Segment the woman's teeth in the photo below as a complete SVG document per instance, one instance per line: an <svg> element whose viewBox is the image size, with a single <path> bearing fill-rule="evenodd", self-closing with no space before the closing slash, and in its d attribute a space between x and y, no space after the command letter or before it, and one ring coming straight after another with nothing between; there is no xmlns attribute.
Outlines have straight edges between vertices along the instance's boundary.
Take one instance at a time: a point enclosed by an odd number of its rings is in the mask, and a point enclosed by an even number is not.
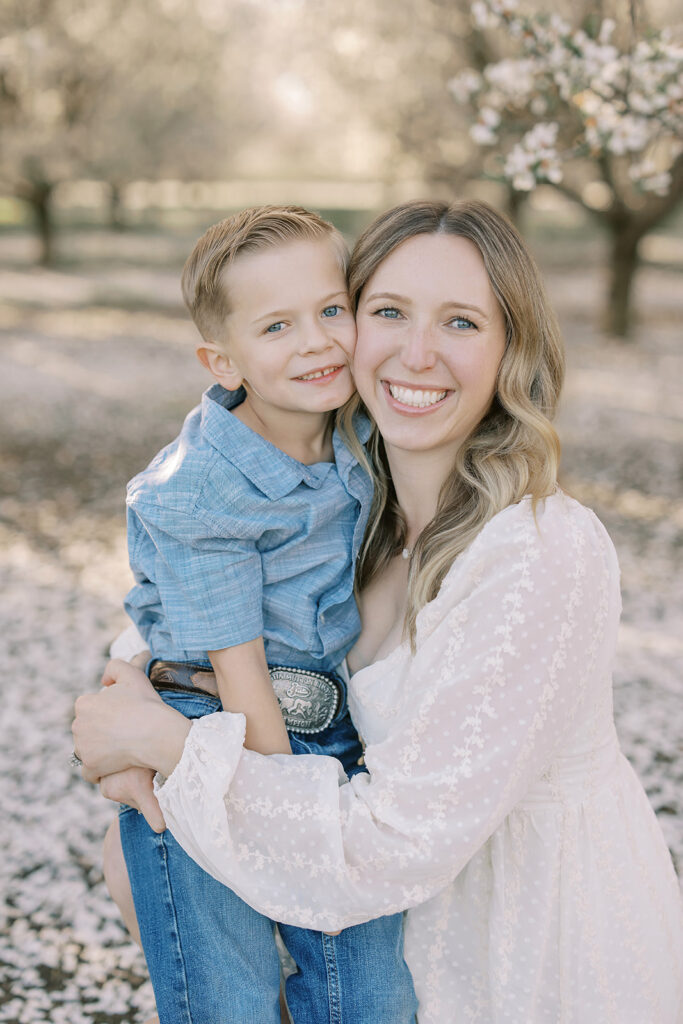
<svg viewBox="0 0 683 1024"><path fill-rule="evenodd" d="M310 380L319 378L327 376L337 371L340 367L329 367L327 369L304 375L302 375L297 379L306 380Z"/></svg>
<svg viewBox="0 0 683 1024"><path fill-rule="evenodd" d="M438 403L446 397L447 391L436 391L414 390L389 384L389 390L392 397L403 404L411 406L423 408Z"/></svg>

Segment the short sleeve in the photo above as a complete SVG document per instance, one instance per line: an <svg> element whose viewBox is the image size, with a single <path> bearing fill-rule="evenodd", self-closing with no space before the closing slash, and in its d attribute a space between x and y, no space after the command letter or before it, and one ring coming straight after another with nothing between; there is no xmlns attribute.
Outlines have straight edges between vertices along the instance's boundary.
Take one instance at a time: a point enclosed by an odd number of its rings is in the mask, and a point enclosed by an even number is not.
<svg viewBox="0 0 683 1024"><path fill-rule="evenodd" d="M129 549L136 585L126 598L126 610L147 640L159 621L171 636L174 647L202 657L207 650L219 650L252 640L263 634L262 605L262 565L255 538L221 534L214 521L196 509L191 512L139 502L128 508Z"/></svg>
<svg viewBox="0 0 683 1024"><path fill-rule="evenodd" d="M609 681L620 607L617 559L603 528L588 511L560 495L547 500L536 521L528 500L496 516L452 568L436 599L421 612L416 655L374 667L369 678L379 694L391 687L392 707L381 741L369 742L364 756L369 772L346 780L334 758L264 756L242 749L242 717L219 712L193 723L180 763L157 792L166 820L178 841L203 867L263 914L302 927L337 929L422 903L447 886L545 771L566 740L588 700Z"/></svg>

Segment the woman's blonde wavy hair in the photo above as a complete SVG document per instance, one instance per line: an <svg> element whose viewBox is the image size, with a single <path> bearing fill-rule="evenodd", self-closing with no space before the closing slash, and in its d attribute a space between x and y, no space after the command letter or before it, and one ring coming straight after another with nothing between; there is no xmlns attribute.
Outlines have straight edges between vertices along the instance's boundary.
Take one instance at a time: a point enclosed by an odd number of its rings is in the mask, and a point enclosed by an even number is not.
<svg viewBox="0 0 683 1024"><path fill-rule="evenodd" d="M418 235L445 234L466 238L477 246L504 317L507 342L498 372L496 393L488 412L458 450L452 470L441 489L435 516L422 532L411 555L405 631L414 650L418 610L435 597L451 564L495 514L529 494L535 503L555 490L560 452L558 437L552 423L564 375L564 353L559 330L537 267L515 228L491 206L479 201L464 200L450 204L434 201L413 201L398 206L379 216L358 239L349 264L349 289L353 309L357 309L361 294L379 265L403 242ZM405 546L406 524L397 501L381 436L375 425L365 454L351 425L354 414L365 406L357 395L338 413L338 425L358 459L370 469L376 490L356 573L356 584L359 591Z"/></svg>

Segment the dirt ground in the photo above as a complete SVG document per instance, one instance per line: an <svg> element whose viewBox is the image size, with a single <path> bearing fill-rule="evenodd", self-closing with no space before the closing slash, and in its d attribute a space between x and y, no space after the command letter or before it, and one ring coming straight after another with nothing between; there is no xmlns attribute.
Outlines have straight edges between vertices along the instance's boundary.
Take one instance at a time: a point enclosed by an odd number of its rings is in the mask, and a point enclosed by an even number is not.
<svg viewBox="0 0 683 1024"><path fill-rule="evenodd" d="M2 831L0 869L0 1021L27 1024L112 1024L142 1020L154 1004L142 959L125 937L102 885L99 844L113 810L69 766L71 705L78 692L97 685L108 643L124 623L120 600L130 584L125 551L123 502L125 481L173 436L207 381L193 354L193 329L182 310L178 277L188 238L160 234L110 235L92 232L68 239L59 270L40 270L30 266L31 243L22 236L0 234L0 648L2 652L3 738L0 753ZM644 268L637 285L637 335L627 346L601 337L595 328L605 277L594 252L566 249L559 238L538 250L568 343L569 375L560 418L564 485L599 514L615 542L622 567L624 612L615 680L617 724L623 747L648 791L679 870L683 870L681 667L683 660L683 287L674 268Z"/></svg>

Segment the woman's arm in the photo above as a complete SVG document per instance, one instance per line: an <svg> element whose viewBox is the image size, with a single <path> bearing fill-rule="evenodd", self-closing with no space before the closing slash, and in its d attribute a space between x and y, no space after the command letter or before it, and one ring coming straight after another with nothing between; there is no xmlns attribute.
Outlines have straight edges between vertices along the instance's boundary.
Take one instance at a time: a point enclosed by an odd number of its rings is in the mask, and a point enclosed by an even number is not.
<svg viewBox="0 0 683 1024"><path fill-rule="evenodd" d="M208 716L194 724L177 768L157 792L167 822L178 841L200 864L264 914L297 925L325 929L344 927L426 901L450 882L548 767L590 690L608 684L618 617L618 572L612 547L596 520L574 503L558 496L539 511L539 533L527 501L497 516L456 564L437 599L422 612L417 655L407 663L384 741L367 746L365 757L369 773L346 781L336 760L317 756L262 756L242 749L243 717L224 714Z"/></svg>
<svg viewBox="0 0 683 1024"><path fill-rule="evenodd" d="M84 763L83 774L88 781L98 782L101 777L132 767L151 768L164 774L170 774L182 755L184 745L191 723L181 714L165 704L155 691L145 673L127 662L115 659L109 662L102 679L103 689L97 693L83 695L76 700L72 730L75 750Z"/></svg>

